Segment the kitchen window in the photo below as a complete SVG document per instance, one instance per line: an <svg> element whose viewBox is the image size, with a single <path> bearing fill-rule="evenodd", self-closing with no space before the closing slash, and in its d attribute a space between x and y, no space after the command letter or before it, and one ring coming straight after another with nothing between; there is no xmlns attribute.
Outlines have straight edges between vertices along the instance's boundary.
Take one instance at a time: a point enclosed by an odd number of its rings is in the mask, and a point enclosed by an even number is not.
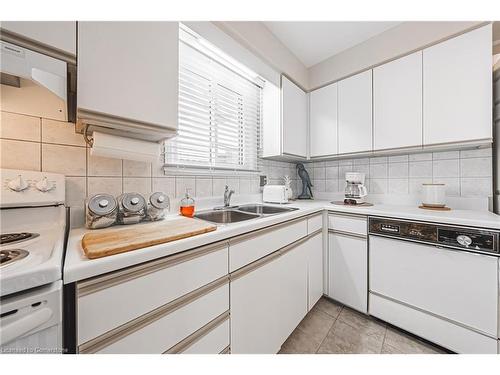
<svg viewBox="0 0 500 375"><path fill-rule="evenodd" d="M255 74L201 38L189 29L182 25L180 29L179 58L179 112L178 135L165 143L165 166L186 170L203 168L212 171L224 170L239 171L257 171L257 162L259 150L262 118L262 90L264 81Z"/></svg>

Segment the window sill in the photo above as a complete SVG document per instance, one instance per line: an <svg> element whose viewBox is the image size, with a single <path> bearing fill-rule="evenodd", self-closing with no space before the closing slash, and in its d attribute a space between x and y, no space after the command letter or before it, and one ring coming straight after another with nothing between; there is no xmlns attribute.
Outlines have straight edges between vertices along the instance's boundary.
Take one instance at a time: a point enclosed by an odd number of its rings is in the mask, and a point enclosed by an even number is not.
<svg viewBox="0 0 500 375"><path fill-rule="evenodd" d="M230 177L255 177L261 174L261 172L257 170L253 171L245 170L223 169L216 169L200 167L199 168L193 167L176 166L168 165L163 165L164 175L178 175L197 176Z"/></svg>

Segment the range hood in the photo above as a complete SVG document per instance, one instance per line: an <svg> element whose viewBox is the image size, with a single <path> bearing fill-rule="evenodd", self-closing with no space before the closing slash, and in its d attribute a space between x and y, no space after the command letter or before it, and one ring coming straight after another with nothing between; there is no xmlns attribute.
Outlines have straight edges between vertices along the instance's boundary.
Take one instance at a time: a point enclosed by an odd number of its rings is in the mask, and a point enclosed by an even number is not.
<svg viewBox="0 0 500 375"><path fill-rule="evenodd" d="M18 113L68 122L68 90L67 75L68 67L66 62L10 43L0 41L1 49L0 69L1 75L1 106L3 111Z"/></svg>

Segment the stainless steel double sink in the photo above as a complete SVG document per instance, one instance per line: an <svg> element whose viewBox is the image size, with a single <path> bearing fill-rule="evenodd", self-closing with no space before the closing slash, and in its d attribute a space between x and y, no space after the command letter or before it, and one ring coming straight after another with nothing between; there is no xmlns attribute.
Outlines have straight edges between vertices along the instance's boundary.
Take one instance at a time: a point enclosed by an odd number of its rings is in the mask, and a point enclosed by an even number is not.
<svg viewBox="0 0 500 375"><path fill-rule="evenodd" d="M235 206L226 208L203 211L194 215L197 218L218 224L229 224L254 219L262 217L284 213L296 210L298 208L286 207L279 207L267 205L255 204L249 204L247 205Z"/></svg>

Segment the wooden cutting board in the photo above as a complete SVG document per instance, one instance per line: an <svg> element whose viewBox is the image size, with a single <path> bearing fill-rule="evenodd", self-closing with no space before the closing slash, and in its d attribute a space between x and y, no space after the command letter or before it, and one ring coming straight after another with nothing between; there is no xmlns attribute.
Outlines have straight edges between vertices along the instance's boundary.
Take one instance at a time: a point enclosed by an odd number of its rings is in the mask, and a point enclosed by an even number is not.
<svg viewBox="0 0 500 375"><path fill-rule="evenodd" d="M96 230L85 234L82 239L82 247L87 258L93 259L121 253L159 244L173 241L205 233L216 230L216 226L195 218L190 218L182 217L173 219L169 219L156 222L144 223L133 225L125 225L118 227Z"/></svg>

